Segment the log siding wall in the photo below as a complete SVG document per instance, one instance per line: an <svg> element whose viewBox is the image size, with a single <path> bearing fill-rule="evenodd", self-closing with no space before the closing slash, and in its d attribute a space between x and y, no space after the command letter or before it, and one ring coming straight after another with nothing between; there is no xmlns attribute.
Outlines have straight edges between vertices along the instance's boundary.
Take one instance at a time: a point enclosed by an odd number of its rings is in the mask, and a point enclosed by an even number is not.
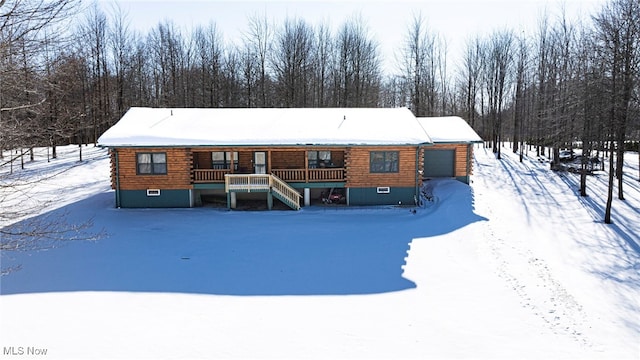
<svg viewBox="0 0 640 360"><path fill-rule="evenodd" d="M112 187L116 187L115 155L114 151L118 152L119 176L119 186L120 190L142 190L155 188L162 189L191 189L191 169L193 162L192 153L190 149L184 148L118 148L111 153L112 168ZM166 153L167 163L167 174L159 175L138 175L136 172L136 154L140 152L162 152Z"/></svg>
<svg viewBox="0 0 640 360"><path fill-rule="evenodd" d="M274 169L305 169L305 151L279 151L271 151L271 168Z"/></svg>
<svg viewBox="0 0 640 360"><path fill-rule="evenodd" d="M353 147L348 150L345 159L345 165L347 169L347 177L346 186L356 188L385 186L394 187L414 187L416 184L416 154L417 148L412 146L407 146L403 147ZM373 151L397 151L399 156L398 172L390 173L370 173L370 153Z"/></svg>
<svg viewBox="0 0 640 360"><path fill-rule="evenodd" d="M474 149L473 145L467 145L468 153L469 153L467 158L466 161L468 161L468 175L473 175L473 171L474 169L473 167Z"/></svg>
<svg viewBox="0 0 640 360"><path fill-rule="evenodd" d="M253 151L266 151L268 160L268 169L305 168L306 163L305 150L332 150L332 162L338 166L343 165L346 169L346 187L361 188L382 186L397 187L414 187L416 183L416 172L423 169L424 158L429 150L447 149L455 150L455 176L467 176L472 174L472 166L473 146L465 144L438 144L431 146L421 147L418 160L418 168L416 168L416 146L360 146L340 148L314 147L305 148L295 147L284 147L272 148L264 147L246 148L220 147L189 149L191 148L119 148L111 150L111 187L116 189L116 150L118 154L120 190L143 190L151 188L170 189L192 189L191 168L211 168L211 151L238 151L239 172L253 173ZM165 152L167 156L167 175L136 175L136 156L137 152ZM399 151L399 171L395 173L370 173L370 155L371 151Z"/></svg>
<svg viewBox="0 0 640 360"><path fill-rule="evenodd" d="M193 152L194 166L195 169L211 169L212 165L212 153L210 152Z"/></svg>

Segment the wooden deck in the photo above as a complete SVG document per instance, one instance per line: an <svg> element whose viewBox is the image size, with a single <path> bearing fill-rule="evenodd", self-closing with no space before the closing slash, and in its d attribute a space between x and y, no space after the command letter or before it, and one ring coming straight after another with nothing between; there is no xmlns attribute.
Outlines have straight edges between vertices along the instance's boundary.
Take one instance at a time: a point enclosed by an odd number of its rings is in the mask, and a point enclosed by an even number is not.
<svg viewBox="0 0 640 360"><path fill-rule="evenodd" d="M269 192L286 204L295 210L299 210L301 206L300 203L301 195L293 188L281 179L274 175L264 174L228 174L224 176L225 182L225 192Z"/></svg>
<svg viewBox="0 0 640 360"><path fill-rule="evenodd" d="M271 173L286 182L341 182L345 180L345 168L319 168L317 169L273 169ZM225 183L225 175L232 174L229 169L220 170L214 169L195 169L193 172L193 183Z"/></svg>

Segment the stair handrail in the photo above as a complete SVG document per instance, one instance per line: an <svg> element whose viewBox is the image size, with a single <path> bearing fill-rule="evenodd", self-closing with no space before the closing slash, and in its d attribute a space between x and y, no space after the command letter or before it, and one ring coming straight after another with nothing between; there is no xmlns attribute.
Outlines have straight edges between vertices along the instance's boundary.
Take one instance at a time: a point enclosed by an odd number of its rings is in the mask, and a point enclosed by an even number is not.
<svg viewBox="0 0 640 360"><path fill-rule="evenodd" d="M271 182L270 184L271 188L288 200L289 200L295 209L296 210L300 210L300 199L302 196L298 192L286 182L275 175L271 174Z"/></svg>

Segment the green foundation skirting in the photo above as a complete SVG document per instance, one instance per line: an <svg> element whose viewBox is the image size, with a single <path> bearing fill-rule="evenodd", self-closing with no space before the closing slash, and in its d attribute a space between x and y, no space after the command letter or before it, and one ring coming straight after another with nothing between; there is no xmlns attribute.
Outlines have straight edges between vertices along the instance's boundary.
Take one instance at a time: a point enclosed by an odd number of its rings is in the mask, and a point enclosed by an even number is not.
<svg viewBox="0 0 640 360"><path fill-rule="evenodd" d="M370 188L348 188L348 205L415 205L415 199L416 193L415 187L390 187L388 193L379 193L377 186Z"/></svg>
<svg viewBox="0 0 640 360"><path fill-rule="evenodd" d="M147 194L147 190L119 190L119 196L120 204L115 204L118 206L124 208L172 208L190 207L192 206L191 191L187 189L183 190L167 190L161 189L159 195L155 196L150 196Z"/></svg>

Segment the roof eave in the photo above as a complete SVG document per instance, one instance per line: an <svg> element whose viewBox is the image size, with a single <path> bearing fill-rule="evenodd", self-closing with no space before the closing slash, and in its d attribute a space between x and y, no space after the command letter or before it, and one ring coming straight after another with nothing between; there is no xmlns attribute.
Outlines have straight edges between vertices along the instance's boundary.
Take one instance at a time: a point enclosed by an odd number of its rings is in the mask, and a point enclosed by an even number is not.
<svg viewBox="0 0 640 360"><path fill-rule="evenodd" d="M223 147L227 148L232 147L236 148L275 147L365 147L369 146L382 147L405 146L431 146L435 143L427 142L421 143L319 143L297 144L196 144L124 144L99 144L96 146L103 148L200 148Z"/></svg>
<svg viewBox="0 0 640 360"><path fill-rule="evenodd" d="M485 142L481 139L477 140L448 140L444 141L434 140L433 143L436 144L474 144L481 143Z"/></svg>

